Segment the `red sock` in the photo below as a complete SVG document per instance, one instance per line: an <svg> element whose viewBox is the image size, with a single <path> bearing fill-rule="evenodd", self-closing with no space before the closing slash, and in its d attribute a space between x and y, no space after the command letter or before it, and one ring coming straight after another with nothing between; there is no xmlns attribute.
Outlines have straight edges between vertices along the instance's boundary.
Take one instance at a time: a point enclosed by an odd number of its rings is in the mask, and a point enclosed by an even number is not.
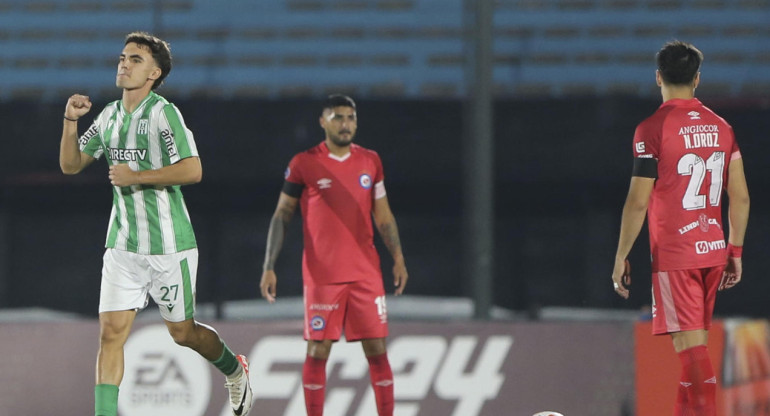
<svg viewBox="0 0 770 416"><path fill-rule="evenodd" d="M691 383L690 382L686 372L685 372L683 368L680 377L680 381L678 387L675 406L674 412L674 416L686 416L686 412L688 411L687 388Z"/></svg>
<svg viewBox="0 0 770 416"><path fill-rule="evenodd" d="M379 416L393 416L394 406L393 374L386 353L377 356L367 357L369 364L370 379L374 392Z"/></svg>
<svg viewBox="0 0 770 416"><path fill-rule="evenodd" d="M322 416L323 412L326 377L326 359L318 359L307 355L303 368L302 381L307 414L309 416Z"/></svg>
<svg viewBox="0 0 770 416"><path fill-rule="evenodd" d="M682 415L712 416L716 415L716 378L710 360L707 347L704 344L681 351L678 355L682 364L683 374L681 385L686 391L686 405L679 406L682 410Z"/></svg>

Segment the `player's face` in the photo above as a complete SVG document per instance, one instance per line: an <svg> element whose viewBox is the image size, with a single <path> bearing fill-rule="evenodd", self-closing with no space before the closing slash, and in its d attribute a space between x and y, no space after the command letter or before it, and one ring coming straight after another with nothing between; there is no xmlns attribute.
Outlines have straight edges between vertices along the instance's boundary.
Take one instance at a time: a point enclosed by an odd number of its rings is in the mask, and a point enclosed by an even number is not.
<svg viewBox="0 0 770 416"><path fill-rule="evenodd" d="M147 47L132 42L126 44L119 58L116 79L116 86L128 90L138 89L143 87L149 83L150 85L161 75L161 70L157 67L153 58Z"/></svg>
<svg viewBox="0 0 770 416"><path fill-rule="evenodd" d="M345 106L341 106L325 110L321 118L321 125L326 134L326 138L336 145L343 147L350 145L355 135L357 127L357 117L356 112L353 108Z"/></svg>

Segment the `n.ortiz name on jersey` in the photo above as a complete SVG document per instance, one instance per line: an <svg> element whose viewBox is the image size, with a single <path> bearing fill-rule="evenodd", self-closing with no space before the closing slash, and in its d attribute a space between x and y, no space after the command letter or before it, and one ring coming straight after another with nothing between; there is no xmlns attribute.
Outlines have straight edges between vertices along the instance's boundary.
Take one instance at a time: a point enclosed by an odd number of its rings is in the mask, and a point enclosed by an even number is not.
<svg viewBox="0 0 770 416"><path fill-rule="evenodd" d="M709 147L719 147L718 141L719 137L719 127L716 125L695 125L691 126L682 127L679 132L679 135L683 137L684 141L685 149L689 149Z"/></svg>

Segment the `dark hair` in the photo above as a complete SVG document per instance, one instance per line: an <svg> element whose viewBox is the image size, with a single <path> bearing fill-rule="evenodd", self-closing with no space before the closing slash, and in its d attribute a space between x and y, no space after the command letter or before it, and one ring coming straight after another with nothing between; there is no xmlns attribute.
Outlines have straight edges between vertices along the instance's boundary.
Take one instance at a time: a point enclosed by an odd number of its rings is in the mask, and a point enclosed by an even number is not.
<svg viewBox="0 0 770 416"><path fill-rule="evenodd" d="M687 85L692 84L698 72L703 61L703 54L692 44L676 40L666 43L656 55L657 66L662 79L666 84L679 85Z"/></svg>
<svg viewBox="0 0 770 416"><path fill-rule="evenodd" d="M162 72L159 78L154 81L152 88L154 90L161 86L164 80L170 72L172 67L172 59L169 44L163 40L146 32L137 31L128 34L125 39L125 44L132 43L146 46L149 50L156 64Z"/></svg>
<svg viewBox="0 0 770 416"><path fill-rule="evenodd" d="M348 96L340 94L333 94L329 95L323 103L322 110L331 109L342 106L346 107L350 107L355 110L356 109L356 105L353 99Z"/></svg>

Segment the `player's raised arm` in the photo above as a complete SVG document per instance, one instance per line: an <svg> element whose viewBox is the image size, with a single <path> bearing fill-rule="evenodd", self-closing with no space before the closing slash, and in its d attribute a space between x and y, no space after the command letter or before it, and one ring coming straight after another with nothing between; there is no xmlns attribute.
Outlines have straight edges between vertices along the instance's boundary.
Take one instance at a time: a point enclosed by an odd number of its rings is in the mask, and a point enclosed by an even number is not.
<svg viewBox="0 0 770 416"><path fill-rule="evenodd" d="M282 247L286 231L296 209L299 199L291 196L281 191L277 206L270 223L266 247L265 259L263 266L263 271L260 283L260 288L262 296L271 303L275 302L276 293L277 277L274 271L274 266Z"/></svg>
<svg viewBox="0 0 770 416"><path fill-rule="evenodd" d="M89 112L92 104L87 96L76 94L68 98L64 113L63 129L60 146L60 168L64 174L72 175L80 172L87 166L94 161L94 158L80 151L78 144L78 125L77 120L84 115Z"/></svg>
<svg viewBox="0 0 770 416"><path fill-rule="evenodd" d="M393 273L396 296L402 294L408 279L408 275L402 250L397 224L394 216L391 210L386 195L374 200L373 216L376 227L384 243L394 260Z"/></svg>

